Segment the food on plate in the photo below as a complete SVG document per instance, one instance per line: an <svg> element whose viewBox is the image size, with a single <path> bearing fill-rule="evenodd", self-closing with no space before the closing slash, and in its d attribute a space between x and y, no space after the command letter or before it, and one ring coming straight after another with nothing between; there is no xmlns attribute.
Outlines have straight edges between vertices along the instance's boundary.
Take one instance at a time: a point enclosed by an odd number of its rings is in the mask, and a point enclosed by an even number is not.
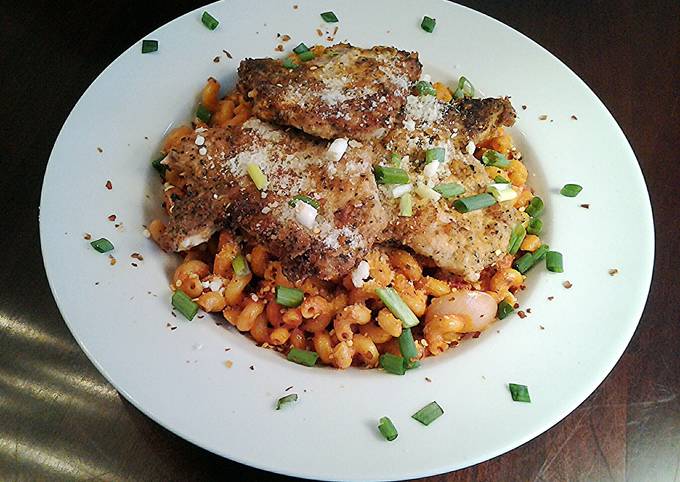
<svg viewBox="0 0 680 482"><path fill-rule="evenodd" d="M467 338L476 337L496 319L507 317L517 307L515 294L524 287L525 273L545 258L551 271L561 272L562 258L541 241L543 203L527 185L528 172L506 129L514 124L516 114L508 98L474 98L474 86L463 76L451 88L422 74L417 54L388 47L359 48L346 44L308 48L302 43L285 59L247 59L241 62L236 89L222 95L219 81L209 78L191 126L180 126L169 133L154 164L164 180L163 204L169 219L151 221L148 234L164 251L180 253L184 259L172 276L174 307L191 319L198 309L219 314L239 331L246 332L259 344L284 353L290 361L311 367L318 363L341 368L352 366L379 367L398 376L418 366L422 358L441 354ZM430 405L423 424L441 415L439 406Z"/></svg>

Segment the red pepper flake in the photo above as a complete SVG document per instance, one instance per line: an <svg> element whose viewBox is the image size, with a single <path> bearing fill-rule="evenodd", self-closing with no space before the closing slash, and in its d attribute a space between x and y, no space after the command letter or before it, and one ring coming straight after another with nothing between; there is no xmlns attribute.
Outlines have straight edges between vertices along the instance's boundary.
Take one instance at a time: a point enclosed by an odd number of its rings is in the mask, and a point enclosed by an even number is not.
<svg viewBox="0 0 680 482"><path fill-rule="evenodd" d="M90 233L85 233L83 237L86 240L91 240L92 237Z"/></svg>
<svg viewBox="0 0 680 482"><path fill-rule="evenodd" d="M316 31L317 35L320 37L324 36L323 35L323 31L322 30L317 28Z"/></svg>
<svg viewBox="0 0 680 482"><path fill-rule="evenodd" d="M518 307L520 306L519 303L515 303L513 306L514 309L520 308Z"/></svg>
<svg viewBox="0 0 680 482"><path fill-rule="evenodd" d="M108 216L108 220L113 222L114 221L116 220L116 215L114 214L112 214Z"/></svg>
<svg viewBox="0 0 680 482"><path fill-rule="evenodd" d="M531 314L532 311L531 308L527 308L526 311L527 313Z"/></svg>
<svg viewBox="0 0 680 482"><path fill-rule="evenodd" d="M479 331L472 333L472 338L474 339L478 338L481 334L481 332Z"/></svg>
<svg viewBox="0 0 680 482"><path fill-rule="evenodd" d="M282 37L281 35L281 40L282 42L286 42L290 40L292 38L289 35L285 34Z"/></svg>
<svg viewBox="0 0 680 482"><path fill-rule="evenodd" d="M548 116L544 114L543 114L538 117L539 120L543 121L548 119Z"/></svg>
<svg viewBox="0 0 680 482"><path fill-rule="evenodd" d="M425 381L429 383L433 382L432 381L429 377L425 377Z"/></svg>
<svg viewBox="0 0 680 482"><path fill-rule="evenodd" d="M525 105L523 105L521 106L522 110L526 110L527 108L527 106Z"/></svg>
<svg viewBox="0 0 680 482"><path fill-rule="evenodd" d="M123 224L121 223L117 223L113 226L116 228L118 228Z"/></svg>
<svg viewBox="0 0 680 482"><path fill-rule="evenodd" d="M215 63L219 63L220 62L220 58L221 57L217 56L213 58L213 62Z"/></svg>
<svg viewBox="0 0 680 482"><path fill-rule="evenodd" d="M284 50L284 46L282 44L278 44L275 49L275 51L282 52Z"/></svg>
<svg viewBox="0 0 680 482"><path fill-rule="evenodd" d="M293 7L294 10L296 10L300 7L296 4L294 4Z"/></svg>
<svg viewBox="0 0 680 482"><path fill-rule="evenodd" d="M231 348L225 348L225 350L223 351L227 352L231 350Z"/></svg>
<svg viewBox="0 0 680 482"><path fill-rule="evenodd" d="M337 33L339 28L340 27L336 26L333 31L333 34L331 35L335 36Z"/></svg>
<svg viewBox="0 0 680 482"><path fill-rule="evenodd" d="M554 300L554 296L549 296L546 298L550 301Z"/></svg>
<svg viewBox="0 0 680 482"><path fill-rule="evenodd" d="M590 204L586 204L588 203L584 204L580 204L579 206L583 208L588 209L590 208Z"/></svg>
<svg viewBox="0 0 680 482"><path fill-rule="evenodd" d="M608 270L608 274L611 276L614 276L618 274L619 272L619 270L615 268L613 268Z"/></svg>
<svg viewBox="0 0 680 482"><path fill-rule="evenodd" d="M226 50L223 49L224 54L228 57L227 58L231 59L233 58L231 54Z"/></svg>
<svg viewBox="0 0 680 482"><path fill-rule="evenodd" d="M578 120L577 116L572 114L571 117L572 120Z"/></svg>
<svg viewBox="0 0 680 482"><path fill-rule="evenodd" d="M99 153L103 153L103 149L101 147L97 147L98 154Z"/></svg>
<svg viewBox="0 0 680 482"><path fill-rule="evenodd" d="M138 267L137 263L131 262L131 265L134 267Z"/></svg>
<svg viewBox="0 0 680 482"><path fill-rule="evenodd" d="M254 365L252 365L248 368L252 371L256 370L255 369Z"/></svg>
<svg viewBox="0 0 680 482"><path fill-rule="evenodd" d="M109 180L108 179L105 185L105 186L108 190L112 190L112 182Z"/></svg>
<svg viewBox="0 0 680 482"><path fill-rule="evenodd" d="M517 313L520 318L523 319L527 317L526 313L523 311L518 311L518 313Z"/></svg>
<svg viewBox="0 0 680 482"><path fill-rule="evenodd" d="M334 40L333 37L329 36L327 38L326 36L326 40L329 42L332 42Z"/></svg>
<svg viewBox="0 0 680 482"><path fill-rule="evenodd" d="M571 282L567 280L568 281L564 281L563 284L564 288L568 289L572 288L573 284Z"/></svg>
<svg viewBox="0 0 680 482"><path fill-rule="evenodd" d="M111 266L115 265L117 261L116 260L112 255L109 255L110 263Z"/></svg>
<svg viewBox="0 0 680 482"><path fill-rule="evenodd" d="M138 261L143 261L144 258L143 257L140 253L135 252L131 254L131 258L136 259L140 260Z"/></svg>
<svg viewBox="0 0 680 482"><path fill-rule="evenodd" d="M176 318L177 316L175 312L173 311L171 311L171 315Z"/></svg>
<svg viewBox="0 0 680 482"><path fill-rule="evenodd" d="M545 330L545 327L543 325L539 325L539 327L541 330Z"/></svg>
<svg viewBox="0 0 680 482"><path fill-rule="evenodd" d="M177 326L173 326L169 329L172 331L176 330L177 328Z"/></svg>

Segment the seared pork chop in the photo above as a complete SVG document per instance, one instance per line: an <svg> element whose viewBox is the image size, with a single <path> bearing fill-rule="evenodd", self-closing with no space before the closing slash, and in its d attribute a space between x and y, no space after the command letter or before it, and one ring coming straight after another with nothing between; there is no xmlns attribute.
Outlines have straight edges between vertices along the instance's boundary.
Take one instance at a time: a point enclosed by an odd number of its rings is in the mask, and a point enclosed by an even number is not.
<svg viewBox="0 0 680 482"><path fill-rule="evenodd" d="M225 227L240 232L266 246L267 250L281 260L288 275L295 279L307 276L317 276L323 279L335 279L347 273L368 250L387 225L387 216L381 204L372 171L373 149L352 140L340 161L329 159L327 142L290 130L285 131L252 118L240 127L199 130L182 139L180 145L169 154L166 162L171 169L184 173L186 194L177 200L170 214L169 223L161 239L161 246L167 251L181 251L206 241L214 232ZM267 188L259 191L246 171L249 164L256 164L268 178ZM309 205L299 200L291 202L298 195L308 196L318 203L318 215L309 217ZM305 217L300 208L307 209Z"/></svg>
<svg viewBox="0 0 680 482"><path fill-rule="evenodd" d="M292 69L284 67L281 61L269 58L244 60L240 63L238 89L254 102L253 113L262 120L298 128L309 134L328 139L343 137L364 140L380 137L393 125L403 106L412 84L419 78L421 67L417 54L398 50L391 47L374 47L370 49L362 49L346 44L339 44L326 49L323 54Z"/></svg>

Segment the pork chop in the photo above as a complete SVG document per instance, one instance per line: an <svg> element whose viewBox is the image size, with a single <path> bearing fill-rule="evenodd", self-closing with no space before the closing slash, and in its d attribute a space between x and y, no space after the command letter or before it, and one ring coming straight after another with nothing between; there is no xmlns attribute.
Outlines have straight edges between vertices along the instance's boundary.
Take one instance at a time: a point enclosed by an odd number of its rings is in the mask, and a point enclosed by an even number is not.
<svg viewBox="0 0 680 482"><path fill-rule="evenodd" d="M345 137L354 139L365 140L381 137L393 125L403 106L411 86L420 77L421 67L417 54L379 46L368 49L362 49L346 44L338 44L326 49L323 54L292 69L284 67L281 60L268 58L258 59L247 59L241 62L238 71L238 89L254 101L253 113L262 120L298 128L309 134L326 139Z"/></svg>

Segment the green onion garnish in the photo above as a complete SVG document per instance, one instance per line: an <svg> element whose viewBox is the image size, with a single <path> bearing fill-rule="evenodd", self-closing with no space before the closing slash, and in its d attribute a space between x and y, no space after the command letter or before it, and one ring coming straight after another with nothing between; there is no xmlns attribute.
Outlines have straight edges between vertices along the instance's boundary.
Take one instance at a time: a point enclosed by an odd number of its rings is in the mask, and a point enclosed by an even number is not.
<svg viewBox="0 0 680 482"><path fill-rule="evenodd" d="M319 354L313 351L302 350L294 347L289 351L287 358L290 361L303 365L310 367L315 365Z"/></svg>
<svg viewBox="0 0 680 482"><path fill-rule="evenodd" d="M408 174L405 170L399 168L383 166L378 165L374 167L374 175L378 184L408 184L410 181Z"/></svg>
<svg viewBox="0 0 680 482"><path fill-rule="evenodd" d="M196 117L207 124L210 121L212 114L206 107L201 104L199 104L196 111Z"/></svg>
<svg viewBox="0 0 680 482"><path fill-rule="evenodd" d="M287 307L292 308L299 306L302 302L304 298L304 292L298 289L285 287L286 286L277 285L275 289L276 297L276 303L283 306Z"/></svg>
<svg viewBox="0 0 680 482"><path fill-rule="evenodd" d="M255 185L258 190L262 190L266 188L268 184L268 180L266 176L258 165L254 163L247 164L247 171Z"/></svg>
<svg viewBox="0 0 680 482"><path fill-rule="evenodd" d="M400 197L399 206L400 209L399 216L406 217L410 217L413 215L412 202L412 198L411 194L407 192Z"/></svg>
<svg viewBox="0 0 680 482"><path fill-rule="evenodd" d="M298 399L298 395L296 394L290 394L285 396L278 399L277 402L276 406L276 410L279 410L284 406L297 401Z"/></svg>
<svg viewBox="0 0 680 482"><path fill-rule="evenodd" d="M245 277L250 273L250 269L247 260L242 254L238 254L232 261L232 267L236 276L241 277Z"/></svg>
<svg viewBox="0 0 680 482"><path fill-rule="evenodd" d="M544 204L541 198L536 195L530 202L528 206L526 207L525 211L529 216L534 217L539 217L542 215L544 208Z"/></svg>
<svg viewBox="0 0 680 482"><path fill-rule="evenodd" d="M546 255L549 250L549 246L547 244L543 244L533 252L534 264L535 264L542 260Z"/></svg>
<svg viewBox="0 0 680 482"><path fill-rule="evenodd" d="M424 407L411 416L416 420L426 426L441 416L444 412L442 408L438 405L435 400Z"/></svg>
<svg viewBox="0 0 680 482"><path fill-rule="evenodd" d="M314 53L311 51L308 51L298 54L299 59L304 62L314 59L315 57Z"/></svg>
<svg viewBox="0 0 680 482"><path fill-rule="evenodd" d="M216 19L206 11L204 11L201 18L202 23L210 30L215 30L219 24L219 21Z"/></svg>
<svg viewBox="0 0 680 482"><path fill-rule="evenodd" d="M505 301L501 301L498 306L497 314L497 318L501 320L505 318L509 315L514 311L514 307L512 305Z"/></svg>
<svg viewBox="0 0 680 482"><path fill-rule="evenodd" d="M409 360L417 357L418 353L412 333L410 328L405 328L399 337L399 341L400 351L405 360Z"/></svg>
<svg viewBox="0 0 680 482"><path fill-rule="evenodd" d="M510 182L510 181L502 176L498 175L494 177L494 182L497 183L502 183L509 184Z"/></svg>
<svg viewBox="0 0 680 482"><path fill-rule="evenodd" d="M309 48L303 43L298 44L293 50L293 52L299 55L299 54L309 51Z"/></svg>
<svg viewBox="0 0 680 482"><path fill-rule="evenodd" d="M570 197L576 197L582 190L582 186L581 186L577 184L567 184L563 186L563 187L560 191L560 192L563 196Z"/></svg>
<svg viewBox="0 0 680 482"><path fill-rule="evenodd" d="M528 252L519 258L514 262L514 266L520 273L524 274L534 265L532 253Z"/></svg>
<svg viewBox="0 0 680 482"><path fill-rule="evenodd" d="M390 287L385 288L377 288L376 293L385 305L392 313L397 318L402 321L402 326L405 328L410 328L419 324L419 320L404 301L400 297L394 289Z"/></svg>
<svg viewBox="0 0 680 482"><path fill-rule="evenodd" d="M536 235L540 234L542 230L543 224L542 220L539 218L532 218L528 223L526 229L527 233Z"/></svg>
<svg viewBox="0 0 680 482"><path fill-rule="evenodd" d="M549 271L559 273L563 273L563 257L561 253L556 251L548 251L546 254L546 267Z"/></svg>
<svg viewBox="0 0 680 482"><path fill-rule="evenodd" d="M142 43L142 48L141 50L143 54L148 53L154 52L158 51L158 46L159 44L157 40L143 40Z"/></svg>
<svg viewBox="0 0 680 482"><path fill-rule="evenodd" d="M153 168L157 170L161 177L164 177L168 167L160 162L167 156L163 155L162 155L156 159L152 160L151 164Z"/></svg>
<svg viewBox="0 0 680 482"><path fill-rule="evenodd" d="M320 15L324 21L330 23L334 23L338 22L338 19L336 15L331 11L327 11L329 12L324 12L320 14Z"/></svg>
<svg viewBox="0 0 680 482"><path fill-rule="evenodd" d="M526 231L523 225L520 223L513 228L508 246L508 253L513 255L518 252L522 242L526 235Z"/></svg>
<svg viewBox="0 0 680 482"><path fill-rule="evenodd" d="M441 147L431 148L426 150L425 157L425 162L428 163L436 161L441 162L445 162L445 156L446 152L445 148Z"/></svg>
<svg viewBox="0 0 680 482"><path fill-rule="evenodd" d="M487 166L502 168L506 168L510 165L510 161L508 160L506 156L494 150L487 149L482 156L482 163Z"/></svg>
<svg viewBox="0 0 680 482"><path fill-rule="evenodd" d="M402 357L394 355L390 353L386 353L381 355L379 359L380 365L386 372L397 375L404 375L406 370L404 360Z"/></svg>
<svg viewBox="0 0 680 482"><path fill-rule="evenodd" d="M454 98L459 100L465 97L473 97L475 92L474 86L471 83L465 76L461 76L458 83L457 88L453 95Z"/></svg>
<svg viewBox="0 0 680 482"><path fill-rule="evenodd" d="M282 66L285 68L290 69L294 69L299 67L299 65L294 62L291 58L285 58L282 63Z"/></svg>
<svg viewBox="0 0 680 482"><path fill-rule="evenodd" d="M424 16L422 21L421 24L421 28L427 32L432 33L436 25L436 19L428 17L429 16Z"/></svg>
<svg viewBox="0 0 680 482"><path fill-rule="evenodd" d="M424 81L419 81L415 84L415 88L419 96L424 96L429 95L436 96L436 91L430 82Z"/></svg>
<svg viewBox="0 0 680 482"><path fill-rule="evenodd" d="M475 195L459 199L454 202L453 205L456 210L461 213L465 213L476 210L482 209L493 205L497 203L496 199L491 194L485 193Z"/></svg>
<svg viewBox="0 0 680 482"><path fill-rule="evenodd" d="M382 417L379 422L378 427L380 433L384 436L386 440L391 441L395 440L398 435L397 431L391 420L387 417Z"/></svg>
<svg viewBox="0 0 680 482"><path fill-rule="evenodd" d="M180 290L176 290L173 295L171 300L172 306L180 312L187 320L191 321L196 314L198 310L198 304L193 301L187 294Z"/></svg>
<svg viewBox="0 0 680 482"><path fill-rule="evenodd" d="M393 166L398 168L400 166L402 158L398 153L394 152L390 154L390 161Z"/></svg>
<svg viewBox="0 0 680 482"><path fill-rule="evenodd" d="M90 243L95 250L100 253L105 253L110 251L114 249L113 245L108 239L104 238L99 239L95 240Z"/></svg>
<svg viewBox="0 0 680 482"><path fill-rule="evenodd" d="M320 206L319 202L316 200L308 196L304 195L296 195L290 200L288 204L292 207L296 207L295 206L298 200L306 203L318 210Z"/></svg>
<svg viewBox="0 0 680 482"><path fill-rule="evenodd" d="M509 388L513 401L524 402L529 403L531 402L527 386L519 384L509 383Z"/></svg>
<svg viewBox="0 0 680 482"><path fill-rule="evenodd" d="M432 189L441 194L445 198L449 198L457 196L465 192L465 188L461 185L457 183L445 183L437 185Z"/></svg>

